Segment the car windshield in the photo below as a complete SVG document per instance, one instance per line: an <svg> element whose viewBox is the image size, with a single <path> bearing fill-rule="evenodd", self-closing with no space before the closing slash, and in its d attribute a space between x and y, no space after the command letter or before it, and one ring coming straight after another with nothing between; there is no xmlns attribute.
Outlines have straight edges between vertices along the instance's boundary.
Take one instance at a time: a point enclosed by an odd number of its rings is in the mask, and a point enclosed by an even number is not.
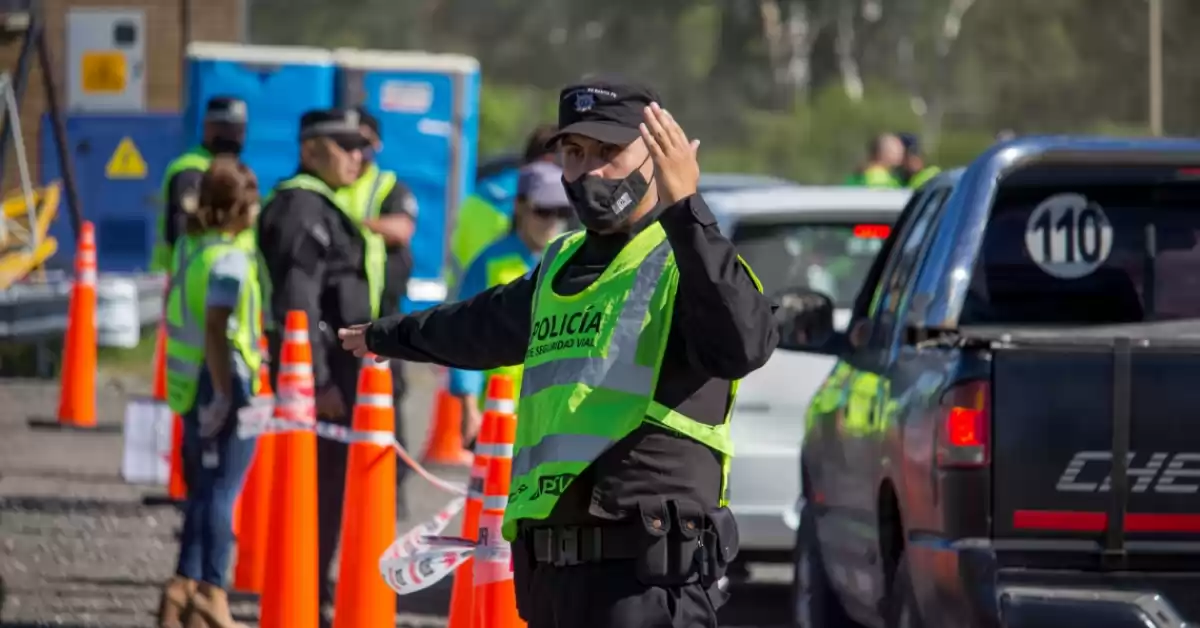
<svg viewBox="0 0 1200 628"><path fill-rule="evenodd" d="M837 308L850 308L872 263L890 229L890 225L874 223L818 223L791 221L784 222L741 224L735 229L732 240L740 254L759 278L766 294L773 294L785 289L804 287L829 295Z"/></svg>
<svg viewBox="0 0 1200 628"><path fill-rule="evenodd" d="M1065 182L1049 168L1043 168L1040 176L1000 185L960 320L961 325L1099 325L1200 319L1200 182L1193 173L1156 170L1139 174L1134 166L1112 174Z"/></svg>

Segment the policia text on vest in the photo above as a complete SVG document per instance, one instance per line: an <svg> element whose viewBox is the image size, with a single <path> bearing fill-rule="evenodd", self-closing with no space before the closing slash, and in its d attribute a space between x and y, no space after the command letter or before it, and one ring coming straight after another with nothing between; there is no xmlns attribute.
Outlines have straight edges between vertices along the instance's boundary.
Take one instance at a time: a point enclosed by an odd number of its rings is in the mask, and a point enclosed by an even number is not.
<svg viewBox="0 0 1200 628"><path fill-rule="evenodd" d="M491 289L471 299L414 314L375 321L367 330L367 346L378 355L477 370L524 364L511 493L504 529L517 557L537 545L550 544L561 523L598 526L631 538L604 543L610 553L644 546L637 538L664 534L665 529L643 530L641 523L677 521L677 530L720 510L729 455L728 420L737 380L764 364L777 342L770 306L697 195L663 211L659 220L633 238L626 234L602 236L577 232L555 241L533 275ZM585 399L572 410L568 398Z"/></svg>
<svg viewBox="0 0 1200 628"><path fill-rule="evenodd" d="M736 525L724 501L731 449L729 422L739 380L765 363L779 340L770 303L696 191L698 172L694 146L645 86L600 80L564 88L558 109L563 178L571 205L588 232L573 232L551 242L535 272L462 301L340 332L344 347L355 351L474 370L523 365L510 495L501 532L513 543L513 567L518 609L531 628L686 626L716 625L715 608L724 602L718 579L737 551ZM662 617L664 594L678 601L669 621ZM590 172L593 156L605 161L604 178Z"/></svg>

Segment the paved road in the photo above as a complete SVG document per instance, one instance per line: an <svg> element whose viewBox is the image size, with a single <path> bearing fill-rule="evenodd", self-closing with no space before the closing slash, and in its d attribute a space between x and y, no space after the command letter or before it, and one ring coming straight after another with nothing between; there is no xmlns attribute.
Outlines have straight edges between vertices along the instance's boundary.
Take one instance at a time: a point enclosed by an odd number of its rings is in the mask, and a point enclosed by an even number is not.
<svg viewBox="0 0 1200 628"><path fill-rule="evenodd" d="M152 626L159 584L173 572L180 516L172 507L143 507L141 497L161 489L126 485L119 476L122 442L120 433L98 434L32 431L25 422L31 416L53 416L57 402L57 387L47 382L0 379L0 626ZM746 585L723 612L723 627L784 628L787 600L786 574L776 569L762 572L764 579L775 582ZM450 586L447 582L398 601L397 625L407 628L444 627ZM412 392L405 406L406 432L411 444L423 444L436 380L431 370L411 367ZM430 517L450 496L416 477L405 483L410 512L397 526L401 532ZM143 392L137 382L103 382L97 403L100 423L120 423L127 393ZM257 625L257 606L253 597L235 596L235 615L249 626ZM462 481L465 473L449 469L443 477ZM449 529L459 530L457 521Z"/></svg>

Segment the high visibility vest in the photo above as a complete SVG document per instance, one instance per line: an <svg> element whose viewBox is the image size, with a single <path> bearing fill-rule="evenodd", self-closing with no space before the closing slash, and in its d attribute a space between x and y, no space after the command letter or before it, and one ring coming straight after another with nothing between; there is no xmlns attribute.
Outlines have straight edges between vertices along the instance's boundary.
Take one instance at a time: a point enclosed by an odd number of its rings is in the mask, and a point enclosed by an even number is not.
<svg viewBox="0 0 1200 628"><path fill-rule="evenodd" d="M544 254L534 299L531 335L524 365L512 469L512 487L502 526L503 538L514 540L519 519L543 520L551 513L561 493L605 451L647 421L709 446L722 456L721 504L727 503L725 492L733 446L729 431L729 412L720 426L701 423L654 400L668 338L680 275L662 227L656 222L633 238L592 285L576 296L564 297L555 293L550 281L582 244L586 235L577 231L557 239ZM739 382L732 382L728 407L732 407Z"/></svg>
<svg viewBox="0 0 1200 628"><path fill-rule="evenodd" d="M290 178L282 181L267 195L263 202L264 206L270 203L277 192L292 189L299 189L311 191L321 195L341 211L349 217L350 213L344 206L347 197L340 195L321 180L308 174L298 174ZM264 273L261 278L261 286L263 302L266 309L266 329L274 329L275 323L274 317L269 311L271 300L272 285L269 274ZM265 270L266 266L261 254L261 250L257 246L257 224L251 237L260 264Z"/></svg>
<svg viewBox="0 0 1200 628"><path fill-rule="evenodd" d="M188 170L207 171L213 159L213 155L203 147L197 146L177 158L168 164L163 180L161 194L163 206L158 219L157 237L150 261L150 268L152 272L168 272L173 261L172 246L166 240L166 222L170 201L170 184L173 178L181 172Z"/></svg>
<svg viewBox="0 0 1200 628"><path fill-rule="evenodd" d="M395 187L398 178L394 172L382 170L373 163L362 176L351 185L338 190L336 194L342 201L337 205L358 227L365 242L365 259L366 273L371 296L372 318L378 318L386 277L387 250L385 241L382 236L372 231L364 225L364 220L377 218L380 214L383 202Z"/></svg>
<svg viewBox="0 0 1200 628"><path fill-rule="evenodd" d="M176 250L174 269L167 298L166 316L167 330L166 362L167 402L172 411L182 414L191 410L197 394L199 378L205 363L205 319L207 312L207 288L213 265L223 256L229 254L246 254L232 236L210 233L203 236L182 238ZM260 292L255 259L250 257L249 270L239 296L239 301L230 319L227 334L234 350L240 354L251 374L252 393L258 394L259 379L257 375L263 359L259 351L260 324L259 309Z"/></svg>
<svg viewBox="0 0 1200 628"><path fill-rule="evenodd" d="M940 168L936 166L928 166L915 174L908 182L907 187L914 189L918 188L941 172Z"/></svg>
<svg viewBox="0 0 1200 628"><path fill-rule="evenodd" d="M478 194L471 194L459 208L455 226L451 234L449 268L445 278L448 290L457 286L469 264L489 245L505 235L510 228L511 221L509 217Z"/></svg>
<svg viewBox="0 0 1200 628"><path fill-rule="evenodd" d="M881 188L897 188L902 187L899 181L892 172L881 166L872 166L853 175L847 180L847 184L861 186Z"/></svg>
<svg viewBox="0 0 1200 628"><path fill-rule="evenodd" d="M532 270L521 256L516 254L497 256L495 259L486 260L486 281L489 288L509 283L527 274ZM519 390L522 377L522 367L518 365L500 367L486 371L486 381L493 375L499 374L506 375L512 378L514 385L514 390ZM484 409L486 402L486 395L479 395L480 408Z"/></svg>

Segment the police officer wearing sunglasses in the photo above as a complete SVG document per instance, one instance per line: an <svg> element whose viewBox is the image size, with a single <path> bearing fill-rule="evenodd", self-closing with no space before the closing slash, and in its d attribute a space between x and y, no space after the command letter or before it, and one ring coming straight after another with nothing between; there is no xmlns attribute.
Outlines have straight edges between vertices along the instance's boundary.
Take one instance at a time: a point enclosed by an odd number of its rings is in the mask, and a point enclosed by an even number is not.
<svg viewBox="0 0 1200 628"><path fill-rule="evenodd" d="M344 191L357 180L362 169L362 151L371 144L362 132L360 114L350 108L308 111L300 120L300 161L297 173L276 185L261 212L258 224L258 244L268 280L263 282L269 312L265 319L271 356L279 357L285 318L290 309L307 312L317 410L322 420L349 426L355 396L360 360L336 348L335 329L372 319L372 295L367 273L366 242ZM326 579L339 538L348 450L345 444L318 438L319 590L322 602L333 603L333 592ZM272 378L277 377L278 360L272 360Z"/></svg>
<svg viewBox="0 0 1200 628"><path fill-rule="evenodd" d="M476 370L523 365L510 495L502 528L512 543L517 606L530 627L717 627L716 611L727 597L717 584L737 550L737 528L726 505L724 479L732 452L728 424L738 381L765 363L779 340L771 305L698 194L697 141L689 139L652 90L622 81L597 79L567 87L560 93L558 134L551 140L560 151L565 191L584 228L552 241L532 274L488 290L468 300L340 331L345 349Z"/></svg>

